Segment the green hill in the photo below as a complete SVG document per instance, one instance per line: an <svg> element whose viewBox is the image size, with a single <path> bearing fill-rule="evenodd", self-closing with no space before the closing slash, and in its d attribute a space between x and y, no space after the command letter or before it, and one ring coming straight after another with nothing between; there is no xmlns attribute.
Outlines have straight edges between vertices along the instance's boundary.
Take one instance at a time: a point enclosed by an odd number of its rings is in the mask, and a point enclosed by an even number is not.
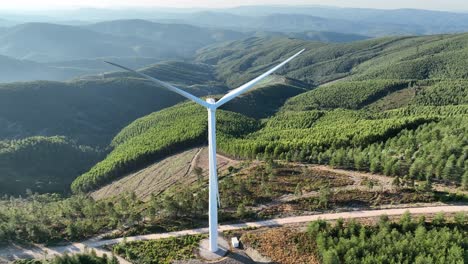
<svg viewBox="0 0 468 264"><path fill-rule="evenodd" d="M43 135L49 136L62 135L77 141L81 144L106 146L118 131L137 118L182 101L183 97L179 96L142 79L132 78L125 73L109 74L111 78L99 76L85 80L80 80L69 82L52 82L42 81L18 83L0 84L0 138L7 139ZM213 70L208 66L177 62L168 62L154 65L142 71L151 74L155 74L163 80L176 82L189 91L199 95L203 95L223 91L227 88L212 80ZM200 67L198 73L191 76L190 72L196 73L196 67Z"/></svg>
<svg viewBox="0 0 468 264"><path fill-rule="evenodd" d="M356 41L360 40L369 39L368 37L361 35L341 33L325 31L314 31L308 30L303 32L274 32L266 31L268 32L260 31L253 36L258 37L263 37L270 36L285 37L305 40L310 41L316 41L330 43L343 43Z"/></svg>
<svg viewBox="0 0 468 264"><path fill-rule="evenodd" d="M194 52L198 49L204 46L215 43L245 38L248 34L230 30L218 29L203 28L190 25L180 24L169 24L157 23L146 20L141 20L135 19L133 20L125 20L107 21L85 26L85 28L99 33L122 37L147 40L157 46L156 48L149 45L136 47L138 51L153 50L157 51L160 56L168 58L168 55L177 55L172 58L183 57L192 57Z"/></svg>
<svg viewBox="0 0 468 264"><path fill-rule="evenodd" d="M219 151L232 156L246 158L278 158L330 164L340 167L371 170L404 177L416 160L407 158L410 152L417 156L419 152L408 144L391 145L392 140L399 137L418 142L427 142L424 135L443 129L453 139L443 143L448 147L434 151L439 155L438 162L447 166L456 158L457 175L446 179L462 181L466 144L460 124L466 114L466 77L462 69L466 63L461 59L466 49L467 33L457 35L383 38L343 44L329 44L277 37L251 38L208 47L199 51L196 62L164 61L145 67L141 71L177 85L200 96L212 95L216 97L254 77L300 48L308 48L304 54L278 73L287 73L285 77L273 76L248 93L225 105L219 116ZM84 145L106 147L113 137L108 157L77 179L73 185L74 191L89 191L176 152L206 143L206 113L190 104L181 104L159 112L154 112L181 102L182 98L125 72L111 72L106 74L69 82L39 82L4 84L0 86L0 136L5 139L43 135L48 136L61 135ZM370 155L369 148L377 149L380 154ZM334 80L339 81L315 88L314 86ZM402 154L403 146L408 146L412 150ZM128 126L133 120L153 112L150 116L139 119ZM399 69L413 69L400 74ZM418 129L427 126L431 129Z"/></svg>
<svg viewBox="0 0 468 264"><path fill-rule="evenodd" d="M285 38L251 38L212 46L199 50L197 57L198 61L216 65L219 77L224 80L231 86L236 86L250 79L281 60L284 56L302 48L307 49L301 56L286 66L280 73L287 73L286 76L316 85L353 75L353 79L361 80L374 79L404 79L409 80L466 78L466 72L463 68L467 52L468 34L456 34L454 35L444 35L417 37L394 37L374 39L342 44L325 44Z"/></svg>
<svg viewBox="0 0 468 264"><path fill-rule="evenodd" d="M308 92L299 95L287 101L287 102L283 108L285 110L293 110L297 111L319 109L332 109L336 108L357 109L362 107L388 94L406 87L411 83L407 81L393 80L369 80L367 81L344 81L320 87Z"/></svg>
<svg viewBox="0 0 468 264"><path fill-rule="evenodd" d="M78 27L62 25L42 23L28 23L15 26L10 28L0 36L0 52L5 55L17 58L26 59L42 62L77 59L103 57L116 55L119 56L135 56L137 53L133 50L131 46L136 44L134 41L116 36L102 34Z"/></svg>
<svg viewBox="0 0 468 264"><path fill-rule="evenodd" d="M287 99L299 94L303 93L309 89L307 84L301 82L293 79L277 76L273 76L268 78L258 85L258 87L243 95L232 100L222 107L222 109L235 112L250 117L258 119L261 118L265 118L270 116L277 112Z"/></svg>
<svg viewBox="0 0 468 264"><path fill-rule="evenodd" d="M97 161L102 157L101 153L89 147L79 145L63 137L34 137L20 140L0 141L0 193L14 195L25 195L27 190L43 193L47 192L70 193L69 187L72 181L79 175L83 173L87 170Z"/></svg>
<svg viewBox="0 0 468 264"><path fill-rule="evenodd" d="M276 76L225 108L256 118L265 118L261 126L248 126L241 135L235 136L231 133L220 133L218 140L218 150L233 157L246 158L275 158L325 164L350 169L366 170L401 177L424 178L420 171L422 166L435 162L440 166L424 176L430 180L436 178L466 184L466 153L467 145L465 124L467 113L465 81L462 71L449 71L463 66L462 60L449 60L441 64L439 58L454 52L463 53L468 34L446 36L406 37L377 39L345 44L322 44L282 38L250 38L200 50L197 60L215 65L219 79L224 80L233 87L257 75L297 49L307 47L306 53L286 67L287 76L297 78L305 83L285 78L282 84ZM156 118L166 112L158 112L147 118L158 122L137 121L114 139L114 151L101 163L75 181L74 191L89 190L109 181L104 179L114 179L148 164L170 153L162 151L172 148L172 153L194 145L204 143L206 139L206 126L190 127L206 120L204 110L188 119L184 104L172 108L172 126ZM388 75L388 71L379 71L375 69L410 67L420 57L428 61L438 75L422 74L418 71L409 71L402 75ZM410 89L415 93L399 105L393 100ZM336 83L324 85L309 91L308 87L344 76L348 77ZM150 141L140 141L142 131L155 138ZM221 131L230 125L221 118L219 127ZM390 102L384 106L389 110L377 110L376 104L382 105L386 100ZM233 124L236 128L243 122L240 116ZM195 120L191 125L183 126L188 120ZM141 152L135 151L129 146L130 142ZM448 45L450 39L458 44ZM440 143L440 148L435 148L436 141ZM181 126L175 130L175 123ZM185 132L179 135L173 131Z"/></svg>
<svg viewBox="0 0 468 264"><path fill-rule="evenodd" d="M200 145L207 144L207 121L206 110L192 103L182 103L138 119L121 131L112 141L113 150L106 158L76 180L71 188L75 191L89 191L97 188L124 175L147 166L164 157ZM272 76L264 81L255 89L225 105L217 116L218 141L229 141L259 129L260 125L258 121L251 118L260 118L269 116L277 111L283 103L288 98L302 92L306 91L306 84L296 80L276 76Z"/></svg>
<svg viewBox="0 0 468 264"><path fill-rule="evenodd" d="M228 89L223 82L218 79L215 73L215 68L211 65L200 63L191 63L179 61L163 61L158 63L141 68L139 71L150 76L155 76L159 79L173 84L180 88L187 89L192 93L199 95L224 93ZM112 72L110 73L105 73L103 76L107 78L127 78L131 77L135 78L134 74L126 72ZM103 75L95 76L98 80ZM92 77L88 77L90 80Z"/></svg>
<svg viewBox="0 0 468 264"><path fill-rule="evenodd" d="M36 62L27 60L22 60L16 59L9 57L0 55L0 82L11 82L20 80L24 81L41 80L65 80L74 77L90 73L89 69L79 68L69 68L57 67Z"/></svg>
<svg viewBox="0 0 468 264"><path fill-rule="evenodd" d="M415 35L464 32L468 23L468 18L467 14L432 11L404 9L394 10L383 10L355 8L342 8L307 6L296 7L288 6L249 6L230 9L197 12L190 15L184 14L170 20L162 20L169 22L174 22L204 26L215 26L219 28L228 28L236 30L248 31L256 30L285 32L318 31L323 31L379 37L393 35Z"/></svg>
<svg viewBox="0 0 468 264"><path fill-rule="evenodd" d="M418 105L429 106L457 105L464 105L468 104L468 80L453 80L447 81L438 82L431 86L422 89L418 89L414 99L414 104Z"/></svg>
<svg viewBox="0 0 468 264"><path fill-rule="evenodd" d="M59 145L76 144L69 147L56 147L52 149L46 144L35 144L22 148L9 148L8 154L0 157L4 170L0 175L0 182L7 182L5 189L0 189L0 193L15 194L24 194L26 189L41 192L66 192L72 180L89 169L99 158L92 152L85 152L71 155L69 148L78 150L78 145L86 145L105 150L114 136L123 128L137 118L170 106L182 101L183 97L156 86L147 81L129 76L125 73L109 73L111 77L101 76L92 76L87 79L68 82L54 82L42 81L0 84L0 140L22 139L39 135L50 137L57 135L67 137L66 142ZM150 75L156 74L159 78L176 83L181 87L199 96L227 91L225 87L215 80L212 67L206 65L177 62L163 62L142 70ZM56 165L52 162L30 161L21 153L34 151L47 155L51 160L55 159ZM10 160L18 155L22 158L22 162ZM11 182L12 177L22 182ZM13 184L19 188L8 188Z"/></svg>
<svg viewBox="0 0 468 264"><path fill-rule="evenodd" d="M113 150L105 159L97 164L88 172L77 178L72 185L72 190L76 192L93 190L128 173L149 165L166 156L199 145L206 144L207 138L207 118L205 109L193 103L183 103L167 109L157 112L135 121L119 133L112 142ZM218 136L220 140L241 136L257 129L258 125L257 121L228 111L219 111L217 116L218 122Z"/></svg>

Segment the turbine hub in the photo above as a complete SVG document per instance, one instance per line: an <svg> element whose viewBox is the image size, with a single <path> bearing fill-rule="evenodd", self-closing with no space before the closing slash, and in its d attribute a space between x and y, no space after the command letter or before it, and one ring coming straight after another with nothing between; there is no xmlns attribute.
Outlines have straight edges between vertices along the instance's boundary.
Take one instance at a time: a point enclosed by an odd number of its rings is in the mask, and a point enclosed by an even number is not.
<svg viewBox="0 0 468 264"><path fill-rule="evenodd" d="M206 101L207 102L211 104L214 104L216 102L214 98L207 98Z"/></svg>

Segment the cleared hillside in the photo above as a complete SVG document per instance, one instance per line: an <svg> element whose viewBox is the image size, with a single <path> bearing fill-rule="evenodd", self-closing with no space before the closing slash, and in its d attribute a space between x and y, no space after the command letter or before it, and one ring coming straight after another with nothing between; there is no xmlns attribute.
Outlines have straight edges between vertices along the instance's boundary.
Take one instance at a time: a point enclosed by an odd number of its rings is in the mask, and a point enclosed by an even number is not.
<svg viewBox="0 0 468 264"><path fill-rule="evenodd" d="M206 181L208 178L208 153L205 147L191 149L168 157L135 173L130 174L103 187L98 190L91 193L92 197L97 200L111 198L126 193L130 193L134 192L138 198L144 201L149 201L152 195L157 196L169 188L177 186L188 186L200 181ZM229 166L235 166L240 162L218 155L217 158L219 173L224 173ZM202 168L200 176L195 173L195 168Z"/></svg>

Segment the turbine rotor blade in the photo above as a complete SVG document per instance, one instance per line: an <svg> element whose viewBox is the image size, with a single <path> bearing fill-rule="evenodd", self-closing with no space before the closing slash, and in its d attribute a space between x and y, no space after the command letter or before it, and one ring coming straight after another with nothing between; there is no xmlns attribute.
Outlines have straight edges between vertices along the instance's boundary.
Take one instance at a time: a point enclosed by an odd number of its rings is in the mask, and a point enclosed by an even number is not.
<svg viewBox="0 0 468 264"><path fill-rule="evenodd" d="M302 48L302 50L292 56L286 60L254 79L224 95L217 103L216 101L215 107L217 108L224 104L228 102L239 95L249 90L254 87L257 83L265 78L286 64L298 56L303 52L306 50Z"/></svg>
<svg viewBox="0 0 468 264"><path fill-rule="evenodd" d="M162 86L167 89L176 93L188 99L205 107L210 108L211 106L212 105L203 100L183 90L172 85L145 74L115 63L104 61L104 62L127 71L133 73Z"/></svg>

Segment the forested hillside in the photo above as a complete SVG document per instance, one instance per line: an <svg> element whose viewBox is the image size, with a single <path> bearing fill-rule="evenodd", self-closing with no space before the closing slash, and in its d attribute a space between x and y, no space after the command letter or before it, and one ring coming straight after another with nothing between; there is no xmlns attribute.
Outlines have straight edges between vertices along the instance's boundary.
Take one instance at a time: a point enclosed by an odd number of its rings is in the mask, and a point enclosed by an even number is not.
<svg viewBox="0 0 468 264"><path fill-rule="evenodd" d="M33 137L20 140L0 141L0 193L13 195L22 194L26 194L27 190L31 192L50 192L67 193L71 190L67 188L76 177L86 171L102 157L104 154L90 147L81 146L63 137Z"/></svg>
<svg viewBox="0 0 468 264"><path fill-rule="evenodd" d="M256 88L224 105L221 109L232 111L254 118L265 118L270 116L277 112L287 99L294 96L314 88L305 83L289 78L277 76L271 76L262 82L263 83L258 84Z"/></svg>
<svg viewBox="0 0 468 264"><path fill-rule="evenodd" d="M95 165L92 169L75 180L71 188L76 192L92 190L137 169L148 165L168 155L199 145L206 144L207 138L207 125L206 110L193 103L183 103L173 107L157 112L135 121L119 133L112 142L113 150L106 159ZM217 116L218 122L218 137L226 140L243 135L258 129L258 122L238 114L226 111L219 111Z"/></svg>
<svg viewBox="0 0 468 264"><path fill-rule="evenodd" d="M90 25L84 26L84 28L100 33L129 38L147 40L152 42L157 47L142 45L137 47L135 51L140 53L154 50L158 52L156 57L174 58L179 57L192 57L194 52L201 47L218 42L228 41L245 38L250 34L230 30L216 29L204 28L183 24L167 24L157 23L146 20L136 20L121 20L102 22Z"/></svg>
<svg viewBox="0 0 468 264"><path fill-rule="evenodd" d="M280 60L284 55L303 48L307 49L300 57L293 61L279 72L293 78L313 84L319 84L349 76L359 80L380 79L406 80L445 79L467 78L464 67L468 50L468 34L458 34L456 35L440 35L420 37L389 37L342 44L330 44L302 41L297 39L277 38L252 38L208 47L200 50L197 57L198 61L216 65L220 77L227 80L228 85L237 85L253 77Z"/></svg>
<svg viewBox="0 0 468 264"><path fill-rule="evenodd" d="M301 263L321 263L325 264L344 263L350 264L367 263L464 263L466 258L466 250L463 246L467 243L466 216L465 212L456 213L453 217L439 213L433 216L413 215L407 212L397 219L385 214L374 220L339 219L333 223L322 220L315 221L308 224L307 228L293 228L287 227L272 229L266 229L261 232L252 231L242 235L241 239L245 245L251 246L257 250L264 256L271 258L276 263L294 263L299 259ZM278 244L285 245L277 248Z"/></svg>
<svg viewBox="0 0 468 264"><path fill-rule="evenodd" d="M83 144L105 146L109 144L118 131L137 118L166 107L171 106L180 101L184 98L144 80L132 77L125 73L111 73L107 76L95 76L86 80L79 80L68 82L53 82L41 81L17 83L0 84L0 138L6 139L43 135L47 136L60 135L66 136ZM177 62L163 62L141 70L150 75L155 75L165 81L170 81L199 96L226 90L222 83L216 82L212 69L206 65Z"/></svg>
<svg viewBox="0 0 468 264"><path fill-rule="evenodd" d="M344 108L349 109L358 109L388 94L406 87L411 83L403 80L369 80L367 81L353 81L339 82L329 85L320 87L314 90L288 100L284 107L285 110L292 110L299 111L303 110L324 109Z"/></svg>
<svg viewBox="0 0 468 264"><path fill-rule="evenodd" d="M46 65L32 61L15 59L7 56L0 55L0 82L10 82L20 80L24 81L39 80L62 80L69 79L73 77L82 75L88 73L88 69L70 68L66 69L66 68L55 67L50 65Z"/></svg>
<svg viewBox="0 0 468 264"><path fill-rule="evenodd" d="M77 179L72 186L74 191L88 191L100 186L105 183L148 165L164 157L195 146L206 144L207 140L207 123L206 110L199 106L192 103L182 103L136 120L120 132L113 140L111 145L114 149L105 160L99 163L88 172ZM254 119L268 116L276 112L287 98L306 91L306 84L299 81L273 76L262 82L257 88L225 105L217 116L218 140L229 141L247 134L256 130L260 127L260 122Z"/></svg>
<svg viewBox="0 0 468 264"><path fill-rule="evenodd" d="M67 82L55 82L41 81L18 83L0 84L0 139L10 143L7 151L0 159L3 165L0 181L5 182L0 190L1 194L25 194L26 189L41 192L68 192L71 181L94 165L102 157L91 151L81 151L78 145L86 145L99 150L100 155L107 151L113 137L123 128L134 120L150 113L174 105L184 98L144 80L133 77L125 73L115 72L105 76L91 76L87 79ZM159 63L141 70L146 73L174 83L186 90L200 96L227 91L222 82L216 81L212 67L207 65L171 61ZM53 139L51 145L18 141L9 141L15 139L21 139L37 136L53 137L57 135L65 137L59 144ZM32 141L49 142L49 138L32 139ZM42 162L38 155L45 155L46 162ZM32 156L23 156L29 152ZM14 177L18 182L10 181Z"/></svg>
<svg viewBox="0 0 468 264"><path fill-rule="evenodd" d="M369 171L407 179L432 181L445 180L468 186L467 171L468 145L466 119L468 112L464 56L467 52L468 34L440 36L387 38L344 44L324 44L284 38L253 38L210 47L199 51L198 61L215 65L218 78L225 81L230 87L234 87L259 74L296 50L306 48L306 52L280 71L293 79L285 88L272 83L254 90L226 106L226 109L265 121L259 125L243 127L241 135L221 133L218 138L218 151L237 158L260 159L283 159L330 165L342 168ZM150 121L163 112L141 119L130 126L114 139L114 151L102 162L74 183L74 191L93 189L111 179L120 177L162 157L192 146L206 143L206 116L203 110L192 115L185 114L187 105L181 104L170 109L174 114L171 125L160 121L154 125ZM176 124L180 127L176 131L187 131L178 135L164 131ZM251 124L240 114L233 124ZM315 85L344 77L345 79L313 89ZM231 125L219 117L219 129L222 130ZM151 141L139 140L141 134L148 139L154 137ZM131 143L132 147L126 146L124 151L122 145ZM170 151L161 152L161 146Z"/></svg>

